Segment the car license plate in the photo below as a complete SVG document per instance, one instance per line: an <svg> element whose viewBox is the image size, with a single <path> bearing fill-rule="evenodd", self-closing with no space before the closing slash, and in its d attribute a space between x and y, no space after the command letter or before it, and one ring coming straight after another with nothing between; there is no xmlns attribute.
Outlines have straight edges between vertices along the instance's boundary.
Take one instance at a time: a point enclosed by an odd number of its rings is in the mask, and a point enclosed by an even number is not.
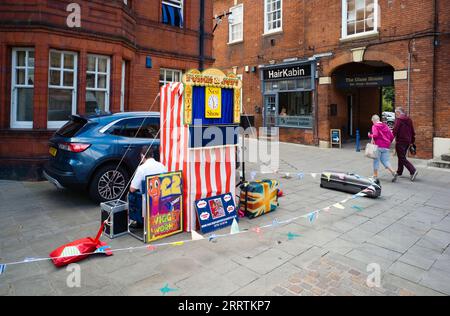
<svg viewBox="0 0 450 316"><path fill-rule="evenodd" d="M50 147L49 152L51 156L56 157L57 153L57 149L52 147Z"/></svg>

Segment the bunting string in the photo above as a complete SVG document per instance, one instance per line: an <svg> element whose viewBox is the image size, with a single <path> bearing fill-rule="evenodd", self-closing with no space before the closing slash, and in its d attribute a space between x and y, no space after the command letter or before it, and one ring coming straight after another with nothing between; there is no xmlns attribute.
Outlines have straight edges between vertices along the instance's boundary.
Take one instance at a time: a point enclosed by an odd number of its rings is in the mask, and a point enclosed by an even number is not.
<svg viewBox="0 0 450 316"><path fill-rule="evenodd" d="M330 212L333 208L340 210L346 209L347 208L343 205L349 202L366 196L364 192L367 188L341 201L320 209L315 210L306 214L283 220L275 219L269 224L249 229L240 230L236 220L233 223L230 233L224 234L211 234L206 238L193 230L191 239L173 242L169 242L147 245L132 247L114 249L109 246L105 246L98 249L95 252L83 254L64 254L57 258L64 258L82 256L88 256L106 253L114 253L129 252L143 250L155 251L162 247L169 246L175 246L177 247L194 242L206 239L210 242L216 243L219 239L242 234L255 233L261 237L262 229L275 228L303 219L306 219L311 225L315 222L321 212ZM0 275L5 274L7 267L12 266L46 261L50 261L56 258L45 257L41 258L27 258L21 261L6 263L0 263ZM287 235L290 241L302 236L291 232ZM363 207L356 205L354 205L350 208L359 212L363 211Z"/></svg>

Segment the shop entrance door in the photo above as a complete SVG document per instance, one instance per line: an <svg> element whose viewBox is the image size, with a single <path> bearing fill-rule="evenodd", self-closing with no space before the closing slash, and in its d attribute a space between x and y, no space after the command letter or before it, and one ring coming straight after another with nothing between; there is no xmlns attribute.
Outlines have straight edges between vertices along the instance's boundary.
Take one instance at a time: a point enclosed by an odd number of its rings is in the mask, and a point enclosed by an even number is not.
<svg viewBox="0 0 450 316"><path fill-rule="evenodd" d="M265 95L264 98L264 106L265 112L264 126L268 128L268 129L272 128L276 126L276 121L278 113L277 114L278 95L276 94L271 94L269 95Z"/></svg>

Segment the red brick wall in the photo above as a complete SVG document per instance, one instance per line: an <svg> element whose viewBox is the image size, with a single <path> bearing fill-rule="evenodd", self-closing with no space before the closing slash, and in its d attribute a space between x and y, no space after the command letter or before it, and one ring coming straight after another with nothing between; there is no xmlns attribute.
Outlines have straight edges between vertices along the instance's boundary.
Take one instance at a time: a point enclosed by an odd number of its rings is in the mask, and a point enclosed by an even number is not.
<svg viewBox="0 0 450 316"><path fill-rule="evenodd" d="M47 130L48 76L49 49L73 51L78 53L78 74L77 113L85 114L85 104L87 54L94 54L111 56L110 110L117 113L120 109L122 59L127 61L127 76L125 109L131 111L149 110L159 91L159 76L160 68L186 70L199 67L199 37L198 33L200 5L200 1L185 1L184 16L184 28L171 27L161 23L161 0L133 0L131 9L123 5L123 0L104 1L96 0L77 1L81 6L81 29L69 29L66 25L67 13L66 6L74 1L64 0L5 0L0 3L0 72L0 158L13 157L21 158L46 156L48 139L52 132ZM33 130L23 131L10 131L11 59L12 47L34 47L36 59L35 64L34 115ZM205 44L206 66L212 66L212 0L207 0L205 11L206 35ZM152 56L153 69L146 68L146 56ZM151 110L159 111L159 100Z"/></svg>
<svg viewBox="0 0 450 316"><path fill-rule="evenodd" d="M413 33L423 34L410 42L413 54L411 77L411 113L417 127L420 132L418 136L419 157L432 158L432 136L450 137L449 116L449 89L447 76L450 66L450 44L448 35L440 35L441 45L436 51L436 113L433 120L433 44L433 37L425 34L432 32L434 23L433 0L411 1L379 0L381 16L378 36L369 38L350 41L340 41L342 20L341 1L329 1L283 0L283 32L276 35L264 36L264 14L263 1L243 0L215 0L214 5L214 13L219 14L238 3L244 3L244 39L242 43L228 45L228 25L226 19L215 32L214 45L215 67L229 69L235 68L239 74L244 74L244 108L247 112L254 113L255 105L262 106L259 73L244 73L244 66L256 66L274 61L279 64L283 59L295 57L308 58L318 53L333 52L333 57L320 59L319 74L322 78L331 76L336 68L352 61L351 49L366 46L365 61L380 61L391 66L396 70L406 70L408 66L408 45ZM336 126L343 126L346 117L328 118L329 104L338 104L338 114L342 111L346 112L346 98L331 85L319 85L317 89L318 135L319 140L329 140L329 129ZM395 82L397 105L407 106L408 94L407 80L400 80ZM437 1L440 5L439 12L440 32L449 32L450 14L444 1ZM290 129L288 134L294 134L293 139L314 139L304 135L311 133ZM271 45L271 39L275 40L275 46ZM262 116L258 115L258 121L262 122Z"/></svg>
<svg viewBox="0 0 450 316"><path fill-rule="evenodd" d="M450 82L449 78L450 70L450 11L448 8L448 2L440 0L442 1L438 1L439 5L438 12L439 12L438 31L443 33L447 33L446 35L439 37L440 41L440 46L437 47L436 52L436 97L435 120L435 136L437 137L450 138Z"/></svg>

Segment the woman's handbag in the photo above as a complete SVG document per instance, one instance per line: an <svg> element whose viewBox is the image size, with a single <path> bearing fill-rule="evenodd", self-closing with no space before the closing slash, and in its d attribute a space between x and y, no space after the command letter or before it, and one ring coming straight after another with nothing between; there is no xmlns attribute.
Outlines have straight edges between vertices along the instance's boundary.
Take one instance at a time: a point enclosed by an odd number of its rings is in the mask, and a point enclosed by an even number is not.
<svg viewBox="0 0 450 316"><path fill-rule="evenodd" d="M368 144L367 145L365 151L365 156L368 158L373 159L377 159L378 157L378 147L375 143L374 145L373 139L372 142Z"/></svg>
<svg viewBox="0 0 450 316"><path fill-rule="evenodd" d="M410 154L414 156L417 154L417 148L415 144L412 144L409 148Z"/></svg>

